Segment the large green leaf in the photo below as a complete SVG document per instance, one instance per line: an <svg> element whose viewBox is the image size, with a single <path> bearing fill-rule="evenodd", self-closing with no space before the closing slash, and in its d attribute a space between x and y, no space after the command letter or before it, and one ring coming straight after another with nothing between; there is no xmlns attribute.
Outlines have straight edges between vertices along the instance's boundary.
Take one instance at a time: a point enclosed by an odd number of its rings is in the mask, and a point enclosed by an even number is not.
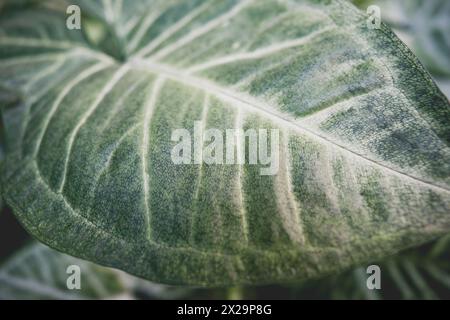
<svg viewBox="0 0 450 320"><path fill-rule="evenodd" d="M354 264L371 261L439 236L450 230L450 105L418 61L387 27L372 29L367 26L367 17L346 1L265 1L136 1L105 1L77 1L85 15L102 23L107 38L96 42L106 52L125 61L117 62L95 48L82 31L65 30L64 13L38 8L2 15L0 26L0 85L21 98L3 111L6 128L7 156L3 175L4 197L27 229L41 241L62 251L159 282L202 285L228 285L232 283L261 283L300 280L338 271ZM192 129L198 119L205 128L280 128L282 144L278 174L261 177L258 165L173 165L171 133L176 128Z"/></svg>

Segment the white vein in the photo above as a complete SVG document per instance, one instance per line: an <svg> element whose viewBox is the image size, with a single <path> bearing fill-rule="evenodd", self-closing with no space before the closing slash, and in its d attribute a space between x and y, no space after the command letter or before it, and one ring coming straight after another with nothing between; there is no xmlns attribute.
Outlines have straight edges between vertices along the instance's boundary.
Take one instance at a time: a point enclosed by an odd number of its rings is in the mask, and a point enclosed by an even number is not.
<svg viewBox="0 0 450 320"><path fill-rule="evenodd" d="M142 166L143 186L144 194L145 216L147 228L147 239L151 241L151 221L149 203L149 180L148 167L149 141L149 129L151 120L157 101L160 91L166 78L160 77L155 81L155 83L150 94L150 98L148 102L144 107L143 135L142 140L142 160L141 158Z"/></svg>
<svg viewBox="0 0 450 320"><path fill-rule="evenodd" d="M39 135L37 139L35 154L36 155L40 148L43 139L46 133L50 122L54 115L58 109L61 103L64 99L71 91L74 87L80 83L94 74L108 67L108 65L103 63L99 63L87 69L82 72L75 78L66 85L55 100L49 111L48 115L45 119L43 125L43 129Z"/></svg>
<svg viewBox="0 0 450 320"><path fill-rule="evenodd" d="M131 52L135 50L141 42L146 33L160 15L160 12L154 12L148 15L147 15L145 19L134 36L130 41L128 47L128 51Z"/></svg>
<svg viewBox="0 0 450 320"><path fill-rule="evenodd" d="M118 30L122 36L126 35L130 33L132 29L134 29L139 22L141 20L137 17L135 16L131 18L125 23L125 25Z"/></svg>
<svg viewBox="0 0 450 320"><path fill-rule="evenodd" d="M236 15L244 8L250 4L253 0L245 0L236 5L230 10L226 13L217 18L190 32L190 33L159 51L150 58L155 60L159 60L170 54L175 51L187 44L191 42L195 39L211 31ZM140 57L143 55L139 55L136 57Z"/></svg>
<svg viewBox="0 0 450 320"><path fill-rule="evenodd" d="M201 126L201 130L202 134L200 138L199 145L200 145L197 151L199 152L198 157L199 160L200 158L199 171L197 181L198 181L194 195L194 199L198 199L199 189L200 191L200 186L202 178L203 170L203 160L202 162L203 156L203 155L204 133L206 128L207 118L209 107L209 96L206 92L203 101L201 120L200 119Z"/></svg>
<svg viewBox="0 0 450 320"><path fill-rule="evenodd" d="M25 64L35 63L47 61L52 61L56 58L62 57L65 54L61 53L60 53L55 54L41 55L30 57L32 56L27 56L23 57L15 58L4 59L0 61L0 68L4 68L13 67L18 65Z"/></svg>
<svg viewBox="0 0 450 320"><path fill-rule="evenodd" d="M278 60L267 65L263 67L259 67L258 69L240 79L237 83L234 84L230 87L233 89L240 90L237 88L243 88L250 85L251 83L271 70L283 65L285 65L297 57L297 55L291 55L283 59Z"/></svg>
<svg viewBox="0 0 450 320"><path fill-rule="evenodd" d="M287 126L312 138L323 142L341 150L353 156L363 160L383 169L401 178L408 179L416 183L425 185L429 188L436 189L442 192L450 193L450 189L446 186L436 184L423 178L413 176L394 168L388 167L384 164L376 160L369 158L365 155L350 149L340 142L332 140L327 136L315 131L311 128L298 122L298 120L286 114L280 112L265 102L254 98L249 95L232 91L226 88L219 86L211 81L193 76L182 71L162 64L152 62L147 60L137 59L130 61L131 66L141 70L147 68L149 71L158 73L179 82L202 89L223 99L223 100L231 102L234 106L242 108L251 112L256 112L262 114L267 118L282 125Z"/></svg>
<svg viewBox="0 0 450 320"><path fill-rule="evenodd" d="M141 57L146 55L157 47L164 41L188 24L200 14L211 4L206 3L201 6L188 14L180 20L167 29L166 31L162 33L152 41L145 47L140 50L135 56Z"/></svg>
<svg viewBox="0 0 450 320"><path fill-rule="evenodd" d="M198 201L202 178L203 178L203 154L204 134L206 127L208 113L209 107L209 95L205 91L202 108L201 121L200 119L201 127L201 136L199 142L200 146L196 152L199 152L198 156L200 160L197 179L196 188L194 193L194 197L195 201ZM194 245L194 235L195 217L191 215L191 224L190 231L191 229L190 238L190 243Z"/></svg>
<svg viewBox="0 0 450 320"><path fill-rule="evenodd" d="M61 193L64 188L66 179L69 160L72 152L73 144L78 133L80 129L86 122L94 112L98 106L120 80L128 71L129 67L125 65L120 68L113 76L111 80L106 84L97 97L94 102L76 125L74 129L70 134L68 144L68 148L64 162L64 167L63 171L62 180L58 192Z"/></svg>
<svg viewBox="0 0 450 320"><path fill-rule="evenodd" d="M114 21L115 18L113 6L111 2L111 0L102 0L102 3L104 8L105 16L106 20L110 23Z"/></svg>
<svg viewBox="0 0 450 320"><path fill-rule="evenodd" d="M115 3L114 8L114 12L115 16L119 17L121 14L123 6L123 0L116 0Z"/></svg>
<svg viewBox="0 0 450 320"><path fill-rule="evenodd" d="M112 58L105 54L80 45L74 43L61 41L43 40L32 39L22 38L0 38L0 46L7 45L15 46L34 47L41 47L65 49L72 49L72 51L68 54L73 55L79 54L81 55L85 55L107 63L113 63L114 61ZM24 63L31 62L48 59L52 59L54 57L62 55L67 54L67 52L63 52L59 53L52 53L40 54L32 56L28 56L17 58L6 59L2 59L2 61L14 63Z"/></svg>
<svg viewBox="0 0 450 320"><path fill-rule="evenodd" d="M225 56L200 64L191 67L187 69L187 73L193 73L213 67L225 64L237 62L241 60L249 60L262 58L284 50L305 45L318 36L332 29L332 27L329 27L313 32L307 36L279 43L272 45L250 52L239 53Z"/></svg>
<svg viewBox="0 0 450 320"><path fill-rule="evenodd" d="M292 188L293 184L291 173L292 167L291 169L290 163L292 162L290 153L289 142L289 132L287 129L283 129L282 136L282 143L285 154L279 159L283 161L284 168L282 173L275 178L281 180L279 181L281 188L285 188L286 192L282 192L287 202L285 206L281 205L280 212L286 210L289 212L284 212L285 218L282 217L282 221L287 224L285 228L288 232L292 240L296 240L300 243L304 244L306 240L300 215L300 212L298 204ZM294 233L288 231L294 228L296 229ZM289 225L291 221L292 225Z"/></svg>
<svg viewBox="0 0 450 320"><path fill-rule="evenodd" d="M109 64L115 63L115 60L106 54L103 53L98 51L95 51L85 47L75 47L73 52L72 50L72 54L77 54L84 55L89 57L94 58L105 63L111 63Z"/></svg>
<svg viewBox="0 0 450 320"><path fill-rule="evenodd" d="M61 58L61 59L56 60L56 62L52 64L51 65L40 72L39 72L33 77L29 80L25 86L25 91L29 91L31 87L33 87L37 82L53 73L57 70L64 64L65 60L66 59Z"/></svg>
<svg viewBox="0 0 450 320"><path fill-rule="evenodd" d="M248 243L248 236L249 232L246 213L245 207L245 203L244 194L242 188L242 182L243 178L242 169L245 158L243 147L245 147L240 143L243 137L240 136L240 130L243 129L243 111L240 109L238 109L235 121L235 128L239 134L235 137L236 139L236 153L238 168L238 194L240 206L241 220L242 229L245 243Z"/></svg>
<svg viewBox="0 0 450 320"><path fill-rule="evenodd" d="M102 176L109 168L111 164L113 158L119 148L127 137L135 131L139 126L140 125L136 124L128 129L127 130L114 144L113 150L108 155L105 163L101 170L98 173L95 179L94 180L93 185L95 186L94 189L93 193L95 193L96 188L98 184L98 182Z"/></svg>
<svg viewBox="0 0 450 320"><path fill-rule="evenodd" d="M13 38L8 37L0 39L0 45L11 45L15 46L34 47L38 47L36 46L55 48L68 49L76 47L74 43L69 42L65 41L54 41L45 39L41 39L17 38Z"/></svg>
<svg viewBox="0 0 450 320"><path fill-rule="evenodd" d="M105 119L103 123L99 128L100 131L102 131L109 126L111 122L114 118L119 113L121 109L125 104L125 100L129 98L129 97L140 85L146 81L148 81L148 79L144 78L144 79L137 81L136 81L131 85L128 88L112 107L109 111L108 115Z"/></svg>
<svg viewBox="0 0 450 320"><path fill-rule="evenodd" d="M352 108L361 106L361 104L366 98L371 97L378 95L387 94L386 87L378 88L359 94L351 96L346 99L341 100L336 102L332 105L317 111L315 113L307 115L297 121L300 123L307 123L310 125L317 125L325 121L337 113L344 112Z"/></svg>

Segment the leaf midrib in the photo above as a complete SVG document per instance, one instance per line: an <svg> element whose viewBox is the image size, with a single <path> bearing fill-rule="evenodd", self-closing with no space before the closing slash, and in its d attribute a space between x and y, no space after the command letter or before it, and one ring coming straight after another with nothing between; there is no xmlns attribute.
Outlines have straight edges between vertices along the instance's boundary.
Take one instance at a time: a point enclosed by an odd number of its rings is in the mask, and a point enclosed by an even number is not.
<svg viewBox="0 0 450 320"><path fill-rule="evenodd" d="M226 99L253 110L277 122L288 126L297 131L322 141L351 155L370 163L404 179L408 179L434 189L450 194L450 187L435 184L431 181L411 175L398 169L390 167L379 161L367 157L362 154L350 149L344 145L331 140L327 137L300 124L293 118L285 114L279 112L273 107L260 101L225 88L213 82L189 74L181 70L158 62L136 58L131 58L127 64L132 68L138 70L146 70L163 77L195 87L216 96L220 96Z"/></svg>
<svg viewBox="0 0 450 320"><path fill-rule="evenodd" d="M139 57L133 56L126 64L130 68L139 70L143 69L185 84L191 86L193 86L217 96L221 96L238 103L269 117L276 121L289 126L294 129L333 146L363 160L403 178L411 180L446 193L450 193L450 187L435 184L428 180L413 176L398 169L392 168L381 162L367 157L357 152L350 149L345 146L322 135L300 124L293 118L279 112L271 106L262 106L261 101L256 101L218 85L208 80L193 76L187 72L175 68L155 61L146 61ZM73 50L82 50L82 52L91 56L105 63L109 62L114 65L112 58L100 52L95 51L87 47L74 45L70 48Z"/></svg>

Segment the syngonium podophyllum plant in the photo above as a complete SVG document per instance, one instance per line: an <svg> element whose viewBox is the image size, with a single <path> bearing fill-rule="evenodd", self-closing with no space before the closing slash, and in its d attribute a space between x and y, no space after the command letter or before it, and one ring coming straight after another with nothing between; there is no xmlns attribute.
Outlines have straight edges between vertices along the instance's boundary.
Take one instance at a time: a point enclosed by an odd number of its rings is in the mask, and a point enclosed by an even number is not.
<svg viewBox="0 0 450 320"><path fill-rule="evenodd" d="M65 1L54 0L28 4L21 8L4 6L0 19L0 78L6 158L2 166L2 195L27 230L36 238L54 248L74 256L121 269L147 279L170 284L221 285L295 281L337 272L352 265L372 261L440 236L450 230L450 106L421 64L384 24L379 29L369 28L366 15L343 0L145 1L70 1L80 6L82 14L82 30L67 30ZM274 175L259 175L261 165L173 164L171 132L179 127L193 130L194 123L201 120L205 128L278 128L280 133L279 171Z"/></svg>

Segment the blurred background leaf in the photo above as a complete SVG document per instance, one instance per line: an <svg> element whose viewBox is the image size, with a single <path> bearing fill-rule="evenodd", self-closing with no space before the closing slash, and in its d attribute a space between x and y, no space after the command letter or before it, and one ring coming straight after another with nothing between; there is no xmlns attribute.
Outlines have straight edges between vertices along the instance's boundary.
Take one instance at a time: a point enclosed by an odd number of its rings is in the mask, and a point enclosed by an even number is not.
<svg viewBox="0 0 450 320"><path fill-rule="evenodd" d="M6 262L0 270L0 297L4 299L71 299L94 298L107 298L128 293L127 286L117 273L111 270L97 266L93 264L56 252L41 244L33 243L16 253L11 259ZM68 290L66 286L67 275L66 270L69 265L77 265L82 269L81 286L81 290Z"/></svg>
<svg viewBox="0 0 450 320"><path fill-rule="evenodd" d="M190 291L186 289L157 285L128 275L118 270L102 267L92 263L60 253L40 243L33 242L13 255L0 269L0 299L7 299L128 299L136 299L140 297L171 299L183 297ZM81 271L81 290L68 290L66 282L69 275L66 272L67 268L72 265L79 266Z"/></svg>

